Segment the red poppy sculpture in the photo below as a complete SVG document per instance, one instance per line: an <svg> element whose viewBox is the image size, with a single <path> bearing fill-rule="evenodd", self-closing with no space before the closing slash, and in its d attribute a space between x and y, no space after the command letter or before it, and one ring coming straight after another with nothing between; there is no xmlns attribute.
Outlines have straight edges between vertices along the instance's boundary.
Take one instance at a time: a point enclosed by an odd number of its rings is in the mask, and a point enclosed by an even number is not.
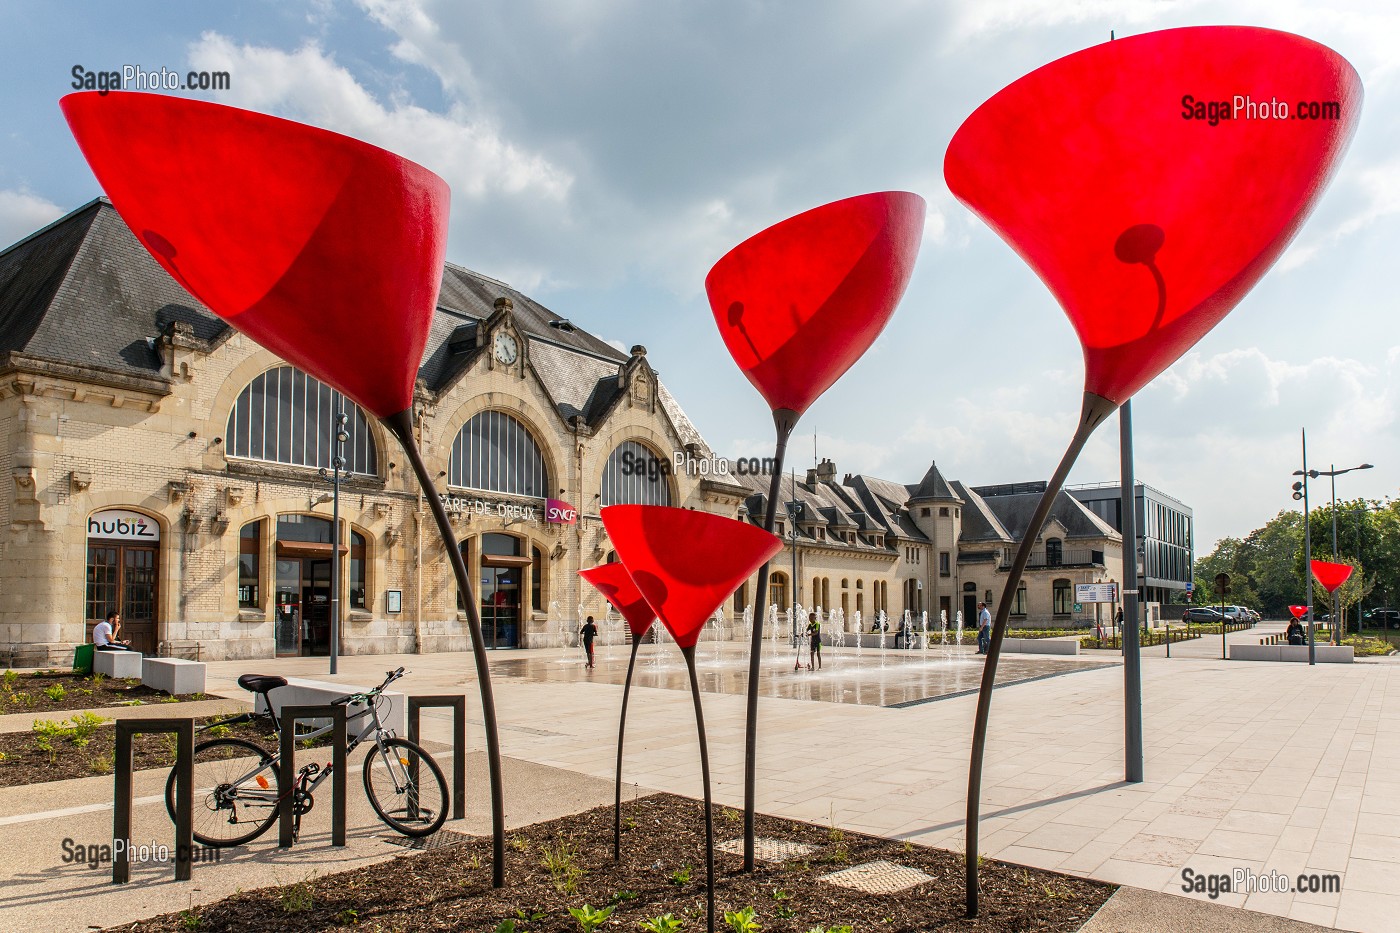
<svg viewBox="0 0 1400 933"><path fill-rule="evenodd" d="M710 933L715 930L713 821L707 745L695 661L695 647L707 618L757 569L781 549L781 541L775 535L743 522L695 510L659 506L619 505L602 508L601 515L607 534L638 590L678 645L687 665L699 740L705 812L708 924Z"/></svg>
<svg viewBox="0 0 1400 933"><path fill-rule="evenodd" d="M1308 610L1307 605L1289 605L1288 609L1295 619L1301 620Z"/></svg>
<svg viewBox="0 0 1400 933"><path fill-rule="evenodd" d="M1106 43L1050 63L1009 85L978 108L953 135L943 166L949 188L1031 266L1059 301L1081 340L1085 362L1084 404L1078 427L1029 524L999 602L975 720L967 806L966 856L968 916L977 915L978 809L991 691L1012 600L1039 529L1079 452L1097 424L1203 337L1241 300L1290 243L1332 177L1357 124L1362 95L1358 74L1339 54L1310 40L1277 31L1245 27L1200 27L1162 31Z"/></svg>
<svg viewBox="0 0 1400 933"><path fill-rule="evenodd" d="M1317 560L1311 560L1311 569L1314 575L1321 584L1333 597L1332 615L1330 624L1331 632L1330 640L1333 644L1340 645L1343 629L1340 623L1340 609L1338 591L1352 575L1354 568L1347 564L1329 562Z"/></svg>
<svg viewBox="0 0 1400 933"><path fill-rule="evenodd" d="M802 413L861 357L885 327L904 293L916 260L925 216L925 202L916 194L894 191L855 196L806 211L755 234L724 255L706 276L706 290L718 328L733 359L771 407L777 438L763 531L773 531L787 441ZM754 618L747 698L744 841L744 869L753 870L756 785L756 723L764 615L760 610ZM759 570L757 593L767 592L768 564Z"/></svg>
<svg viewBox="0 0 1400 933"><path fill-rule="evenodd" d="M632 634L632 646L624 686L620 717L616 759L614 830L614 860L620 860L620 805L624 734L630 689L639 647L655 620L655 614L637 588L624 566L619 561L579 571L580 575L597 589L612 606L622 615Z"/></svg>
<svg viewBox="0 0 1400 933"><path fill-rule="evenodd" d="M282 358L333 387L379 417L402 444L435 517L467 609L484 714L492 800L495 886L504 884L503 792L496 715L477 607L459 548L421 457L413 430L413 389L436 304L446 244L449 195L447 183L427 169L390 152L332 132L236 108L155 94L86 92L66 96L60 103L76 140L103 189L140 242L187 291L230 324Z"/></svg>

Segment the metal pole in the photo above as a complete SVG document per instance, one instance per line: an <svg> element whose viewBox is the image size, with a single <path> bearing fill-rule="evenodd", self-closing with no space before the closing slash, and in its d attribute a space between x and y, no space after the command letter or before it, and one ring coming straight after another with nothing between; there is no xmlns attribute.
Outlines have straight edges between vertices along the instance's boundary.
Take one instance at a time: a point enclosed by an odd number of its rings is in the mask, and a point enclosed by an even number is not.
<svg viewBox="0 0 1400 933"><path fill-rule="evenodd" d="M1139 602L1137 554L1136 501L1131 406L1130 399L1120 407L1120 496L1124 588L1124 610L1123 639L1125 719L1124 728L1125 781L1136 783L1144 781L1144 759L1142 721L1141 657L1138 624Z"/></svg>
<svg viewBox="0 0 1400 933"><path fill-rule="evenodd" d="M1305 522L1304 527L1304 571L1306 579L1306 597L1308 628L1309 666L1316 664L1315 647L1315 624L1313 614L1313 576L1311 568L1310 523L1310 512L1308 486L1308 472L1306 456L1306 432L1304 427L1302 431L1302 472L1304 511Z"/></svg>
<svg viewBox="0 0 1400 933"><path fill-rule="evenodd" d="M336 674L338 665L338 651L341 627L340 601L341 569L339 506L340 476L344 466L343 447L348 419L345 413L343 396L337 395L336 425L334 439L332 469L333 501L332 534L332 561L330 615L329 674Z"/></svg>
<svg viewBox="0 0 1400 933"><path fill-rule="evenodd" d="M1335 482L1337 473L1334 462L1329 471L1331 486L1332 555L1334 563L1338 562L1339 558L1337 532L1337 512ZM1329 640L1334 644L1340 645L1342 641L1339 626L1339 591L1333 591L1333 610L1331 624L1331 636Z"/></svg>

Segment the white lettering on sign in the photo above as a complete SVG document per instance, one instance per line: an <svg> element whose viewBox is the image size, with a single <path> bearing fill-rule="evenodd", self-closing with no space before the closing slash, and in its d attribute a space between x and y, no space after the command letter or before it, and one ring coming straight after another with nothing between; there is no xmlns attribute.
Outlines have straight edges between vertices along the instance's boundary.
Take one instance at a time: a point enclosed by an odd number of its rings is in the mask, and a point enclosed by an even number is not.
<svg viewBox="0 0 1400 933"><path fill-rule="evenodd" d="M494 514L504 520L519 519L538 523L540 519L539 508L532 506L501 502L492 503L481 499L472 499L444 494L440 494L440 501L448 513L479 515L483 516Z"/></svg>
<svg viewBox="0 0 1400 933"><path fill-rule="evenodd" d="M1079 603L1112 603L1117 601L1117 584L1111 583L1101 583L1099 584L1077 584L1075 588L1075 601Z"/></svg>
<svg viewBox="0 0 1400 933"><path fill-rule="evenodd" d="M113 509L93 514L87 519L87 537L152 542L159 542L160 532L158 523L152 518L130 510Z"/></svg>

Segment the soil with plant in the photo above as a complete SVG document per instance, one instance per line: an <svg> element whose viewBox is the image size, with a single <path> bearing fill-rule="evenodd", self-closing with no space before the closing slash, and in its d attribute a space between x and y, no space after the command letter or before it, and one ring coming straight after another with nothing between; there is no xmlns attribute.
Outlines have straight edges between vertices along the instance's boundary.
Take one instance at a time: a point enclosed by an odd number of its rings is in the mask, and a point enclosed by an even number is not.
<svg viewBox="0 0 1400 933"><path fill-rule="evenodd" d="M463 836L463 842L337 874L308 877L293 884L239 893L214 903L115 928L122 933L231 933L250 930L317 931L528 933L605 930L695 933L706 929L703 806L695 801L659 793L624 804L623 861L612 861L612 807L604 807L520 829L508 836L506 888L491 888L491 838ZM766 933L964 931L1077 931L1115 890L1115 886L987 859L982 866L982 914L975 922L964 919L963 857L950 852L761 815L756 819L759 836L814 845L805 859L760 864L753 874L743 874L739 856L716 852L716 929ZM825 874L880 859L923 871L933 879L895 894L875 895L819 880ZM716 809L715 828L718 842L742 836L741 813Z"/></svg>
<svg viewBox="0 0 1400 933"><path fill-rule="evenodd" d="M207 699L205 694L194 694L175 697L142 684L139 679L108 678L103 675L61 671L40 671L28 673L6 670L0 677L0 715L19 713L40 713L58 711L96 709L119 706Z"/></svg>
<svg viewBox="0 0 1400 933"><path fill-rule="evenodd" d="M111 719L89 712L80 712L65 720L53 721L36 720L32 729L24 732L0 733L0 787L26 785L113 773L115 734ZM135 770L172 767L175 761L177 742L175 734L139 734L133 737L133 762ZM252 723L222 726L196 733L195 743L222 736L246 739L271 750L276 748L276 737L269 721L259 720ZM196 727L223 719L227 716L196 719ZM314 744L325 744L327 735ZM231 703L230 715L237 714Z"/></svg>

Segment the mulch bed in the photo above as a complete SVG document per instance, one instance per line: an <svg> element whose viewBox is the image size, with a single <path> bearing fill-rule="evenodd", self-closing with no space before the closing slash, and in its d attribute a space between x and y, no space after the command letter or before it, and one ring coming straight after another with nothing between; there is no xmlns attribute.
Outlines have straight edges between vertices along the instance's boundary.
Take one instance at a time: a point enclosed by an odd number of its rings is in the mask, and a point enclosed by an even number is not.
<svg viewBox="0 0 1400 933"><path fill-rule="evenodd" d="M175 701L170 695L142 684L139 679L116 679L64 671L43 671L24 674L7 670L0 678L0 714L31 713L94 709L118 706ZM208 698L201 693L178 697L182 700L196 700Z"/></svg>
<svg viewBox="0 0 1400 933"><path fill-rule="evenodd" d="M94 731L86 745L78 745L71 738L55 737L50 740L52 754L37 747L40 735L34 731L0 734L0 787L26 785L112 773L115 747L115 731L109 721ZM135 770L172 767L175 761L176 739L175 734L139 734L133 737L133 762ZM269 722L258 721L226 727L226 736L247 739L270 749L275 748L275 738ZM196 727L228 716L196 718ZM195 735L196 744L216 736L207 731ZM171 716L179 716L179 706L172 704ZM236 715L235 705L231 704L230 715Z"/></svg>
<svg viewBox="0 0 1400 933"><path fill-rule="evenodd" d="M659 793L624 804L623 862L614 864L611 857L612 807L604 807L520 829L508 837L506 888L491 889L490 837L465 837L464 842L337 874L307 878L293 884L239 893L214 903L115 928L123 933L231 933L255 929L304 933L332 931L471 931L578 931L580 927L568 908L615 906L602 930L638 930L641 921L669 912L683 921L682 933L705 930L704 808L696 801ZM1076 931L1110 897L1115 886L987 859L982 868L982 914L976 922L964 919L963 866L960 854L760 815L757 820L758 836L807 843L818 847L802 861L759 864L755 874L742 874L740 857L716 852L716 925L724 930L723 912L753 907L763 933L807 933L818 928L901 933L936 930L1019 931ZM895 894L873 895L818 880L824 874L879 859L922 870L934 879ZM717 843L742 835L742 820L735 810L718 810L714 816ZM547 856L579 871L571 886L565 869L546 870Z"/></svg>

